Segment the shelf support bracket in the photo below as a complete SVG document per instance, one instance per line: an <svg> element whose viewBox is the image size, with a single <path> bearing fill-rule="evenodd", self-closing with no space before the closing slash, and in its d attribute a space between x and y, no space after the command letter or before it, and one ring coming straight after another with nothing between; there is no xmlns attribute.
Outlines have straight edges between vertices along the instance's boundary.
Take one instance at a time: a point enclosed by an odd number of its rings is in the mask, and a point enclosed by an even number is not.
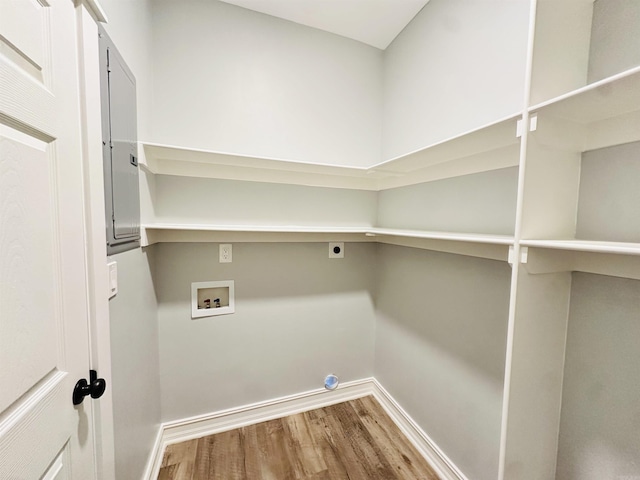
<svg viewBox="0 0 640 480"><path fill-rule="evenodd" d="M529 117L528 121L529 131L534 132L537 130L538 116L537 114L534 114ZM525 126L525 119L517 120L516 137L521 138L524 132Z"/></svg>
<svg viewBox="0 0 640 480"><path fill-rule="evenodd" d="M524 246L520 248L520 254L519 263L526 264L528 261L528 247ZM516 259L515 250L514 246L509 246L508 258L508 262L512 267Z"/></svg>

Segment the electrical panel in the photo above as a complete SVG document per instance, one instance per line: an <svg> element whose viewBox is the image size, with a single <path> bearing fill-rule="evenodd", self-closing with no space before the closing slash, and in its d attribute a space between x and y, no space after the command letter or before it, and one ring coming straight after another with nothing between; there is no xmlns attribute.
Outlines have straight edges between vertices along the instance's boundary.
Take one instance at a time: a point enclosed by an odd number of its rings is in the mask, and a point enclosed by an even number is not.
<svg viewBox="0 0 640 480"><path fill-rule="evenodd" d="M136 86L134 76L104 29L99 27L101 107L102 111L102 136L104 168L106 219L107 253L109 255L140 247L140 213L137 141Z"/></svg>

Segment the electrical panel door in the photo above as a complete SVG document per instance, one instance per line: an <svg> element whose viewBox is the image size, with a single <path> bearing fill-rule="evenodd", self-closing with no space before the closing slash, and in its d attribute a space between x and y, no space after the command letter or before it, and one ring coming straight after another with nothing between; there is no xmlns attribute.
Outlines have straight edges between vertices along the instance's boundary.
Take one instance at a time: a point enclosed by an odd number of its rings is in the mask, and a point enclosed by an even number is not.
<svg viewBox="0 0 640 480"><path fill-rule="evenodd" d="M137 144L136 87L135 78L116 48L103 29L100 29L101 93L106 212L107 236L107 253L112 254L139 247L140 231L140 213Z"/></svg>

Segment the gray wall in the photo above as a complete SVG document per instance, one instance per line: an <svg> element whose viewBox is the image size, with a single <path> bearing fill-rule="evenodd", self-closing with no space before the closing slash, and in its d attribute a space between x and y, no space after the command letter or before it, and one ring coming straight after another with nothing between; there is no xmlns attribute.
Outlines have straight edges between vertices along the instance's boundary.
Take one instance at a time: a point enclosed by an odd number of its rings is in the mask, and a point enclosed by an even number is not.
<svg viewBox="0 0 640 480"><path fill-rule="evenodd" d="M590 54L588 72L588 83L594 82L636 66L640 63L640 38L637 31L637 27L640 22L640 2L636 0L594 0L593 20L591 33Z"/></svg>
<svg viewBox="0 0 640 480"><path fill-rule="evenodd" d="M159 143L308 162L364 166L378 163L380 155L382 74L382 51L356 41L214 0L159 0L154 3L154 55L153 74L155 93L153 104L154 120L153 140Z"/></svg>
<svg viewBox="0 0 640 480"><path fill-rule="evenodd" d="M384 58L383 132L382 157L388 159L404 154L517 113L523 106L529 8L529 0L431 0L385 51Z"/></svg>
<svg viewBox="0 0 640 480"><path fill-rule="evenodd" d="M387 227L480 233L513 235L514 229L518 175L518 168L514 167L381 191L378 197L378 226Z"/></svg>
<svg viewBox="0 0 640 480"><path fill-rule="evenodd" d="M156 175L156 199L154 211L156 221L170 223L196 223L226 225L298 225L373 226L376 219L377 193L370 191L239 181L162 175Z"/></svg>
<svg viewBox="0 0 640 480"><path fill-rule="evenodd" d="M344 260L329 259L327 243L233 244L233 264L218 264L218 244L193 244L167 243L158 245L156 280L159 304L160 371L162 395L162 419L167 421L239 406L322 387L325 375L333 372L346 381L372 376L375 313L372 298L375 281L375 244L347 243ZM191 282L235 280L236 314L191 319L190 300Z"/></svg>
<svg viewBox="0 0 640 480"><path fill-rule="evenodd" d="M577 227L576 234L577 238L607 241L632 242L640 242L640 142L630 143L583 153L580 177L580 193L578 203Z"/></svg>
<svg viewBox="0 0 640 480"><path fill-rule="evenodd" d="M640 351L637 344L640 337L640 281L580 273L574 273L572 277L572 289L564 376L563 393L556 478L560 480L574 480L631 479L640 478L640 383L639 379Z"/></svg>
<svg viewBox="0 0 640 480"><path fill-rule="evenodd" d="M160 383L158 373L159 358L158 343L157 303L153 284L155 248L133 250L110 257L118 263L118 294L109 302L110 314L112 353L112 391L113 395L116 474L116 479L132 479L141 478L158 431L160 420Z"/></svg>
<svg viewBox="0 0 640 480"><path fill-rule="evenodd" d="M379 245L378 267L376 344L375 349L375 377L461 470L471 479L480 480L497 478L510 279L510 268L506 263L402 247Z"/></svg>

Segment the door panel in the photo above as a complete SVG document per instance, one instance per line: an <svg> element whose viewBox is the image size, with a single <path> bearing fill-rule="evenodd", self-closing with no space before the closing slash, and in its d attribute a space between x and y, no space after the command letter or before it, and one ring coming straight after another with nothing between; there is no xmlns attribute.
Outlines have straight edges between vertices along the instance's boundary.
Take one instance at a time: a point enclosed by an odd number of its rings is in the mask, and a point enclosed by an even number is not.
<svg viewBox="0 0 640 480"><path fill-rule="evenodd" d="M4 0L1 4L0 27L5 41L3 43L34 65L38 70L42 71L45 55L44 51L45 43L43 38L46 16L43 11L42 5L33 0L29 1L8 2ZM7 43L13 46L11 48Z"/></svg>
<svg viewBox="0 0 640 480"><path fill-rule="evenodd" d="M34 480L42 478L61 451L67 447L69 440L69 425L73 423L72 410L68 408L70 401L63 372L56 372L42 380L35 391L22 402L16 405L15 418L10 418L3 422L0 432L0 478L15 480Z"/></svg>
<svg viewBox="0 0 640 480"><path fill-rule="evenodd" d="M52 160L49 145L5 126L0 125L0 207L2 222L0 234L0 331L3 339L9 339L0 351L0 386L0 411L6 409L56 367L58 354L56 342L50 340L56 338L58 307L55 302L56 279L54 275L53 252L54 239L50 164Z"/></svg>
<svg viewBox="0 0 640 480"><path fill-rule="evenodd" d="M76 380L89 375L88 321L82 164L75 8L72 0L0 0L0 479L94 479L91 401L86 401L77 407L72 406L71 396Z"/></svg>
<svg viewBox="0 0 640 480"><path fill-rule="evenodd" d="M70 480L70 472L68 468L68 461L69 457L68 446L66 446L64 450L58 455L41 480Z"/></svg>

